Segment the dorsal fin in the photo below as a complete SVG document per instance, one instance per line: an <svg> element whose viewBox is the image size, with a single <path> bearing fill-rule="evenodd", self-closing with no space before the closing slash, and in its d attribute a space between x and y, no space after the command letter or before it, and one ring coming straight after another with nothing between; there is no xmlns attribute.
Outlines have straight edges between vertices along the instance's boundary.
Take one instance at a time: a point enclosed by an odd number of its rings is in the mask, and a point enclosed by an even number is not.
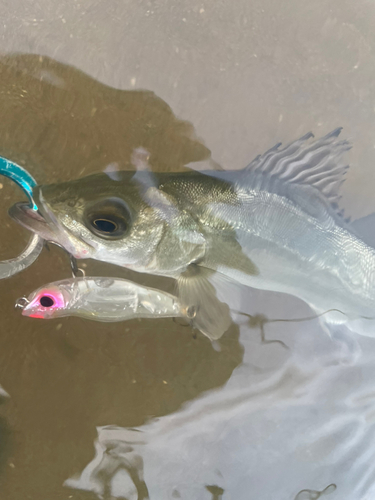
<svg viewBox="0 0 375 500"><path fill-rule="evenodd" d="M299 139L280 149L281 143L276 145L265 153L256 157L245 169L249 171L259 173L272 177L276 177L286 182L307 185L316 188L328 199L331 204L336 205L339 199L339 188L344 181L348 166L343 164L341 160L342 154L352 148L346 140L337 140L342 128L338 128L325 136L312 142L308 140L315 136L310 132Z"/></svg>

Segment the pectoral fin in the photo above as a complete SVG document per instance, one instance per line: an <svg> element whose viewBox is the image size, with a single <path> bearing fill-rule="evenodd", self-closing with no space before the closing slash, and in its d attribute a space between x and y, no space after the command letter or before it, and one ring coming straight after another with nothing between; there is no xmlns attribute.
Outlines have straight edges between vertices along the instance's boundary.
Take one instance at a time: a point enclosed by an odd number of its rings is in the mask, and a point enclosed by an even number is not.
<svg viewBox="0 0 375 500"><path fill-rule="evenodd" d="M217 340L228 330L232 322L229 306L221 301L217 298L215 287L210 282L208 277L215 272L195 264L191 264L185 272L180 275L177 281L179 299L188 312L188 314L191 318L192 324L211 340Z"/></svg>

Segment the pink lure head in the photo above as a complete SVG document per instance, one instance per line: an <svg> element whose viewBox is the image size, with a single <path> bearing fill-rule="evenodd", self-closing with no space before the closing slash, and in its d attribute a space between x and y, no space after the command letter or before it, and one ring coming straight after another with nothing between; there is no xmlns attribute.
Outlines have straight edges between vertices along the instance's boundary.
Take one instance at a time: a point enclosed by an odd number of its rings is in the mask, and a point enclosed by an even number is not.
<svg viewBox="0 0 375 500"><path fill-rule="evenodd" d="M34 318L47 319L53 318L59 310L64 309L66 303L63 294L57 287L51 286L40 289L32 294L32 295L29 299L29 303L23 308L22 315Z"/></svg>

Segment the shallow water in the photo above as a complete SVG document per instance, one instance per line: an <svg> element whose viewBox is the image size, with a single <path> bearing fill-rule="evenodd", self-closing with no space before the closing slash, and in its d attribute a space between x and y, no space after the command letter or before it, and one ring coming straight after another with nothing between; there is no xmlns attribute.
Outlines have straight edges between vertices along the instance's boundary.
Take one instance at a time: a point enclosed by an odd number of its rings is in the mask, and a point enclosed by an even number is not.
<svg viewBox="0 0 375 500"><path fill-rule="evenodd" d="M370 500L375 496L375 472L373 464L375 400L373 388L375 341L338 329L329 337L318 321L264 323L265 338L284 342L262 343L261 324L238 315L239 326L235 326L214 346L201 335L194 339L190 328L169 320L144 320L115 325L98 324L71 318L49 322L23 318L14 308L15 299L45 283L70 276L68 257L53 247L30 268L9 280L0 281L1 311L0 352L0 383L10 397L0 394L0 498L5 500L74 499L111 498L273 500L341 499ZM83 3L40 2L27 11L23 2L3 3L0 8L3 21L0 66L0 154L26 166L40 183L77 178L115 163L126 169L133 149L141 145L150 151L154 170L178 171L192 161L196 167L212 158L224 168L240 168L279 140L289 141L312 129L318 136L340 125L354 144L342 205L350 216L363 216L373 211L374 161L374 8L369 2L283 2L267 1L203 3L179 2L87 2ZM240 289L232 298L232 307L251 314L264 314L268 319L308 317L312 312L299 300L281 295ZM24 198L9 182L1 180L1 258L13 257L27 241L29 234L5 215L9 205ZM172 284L167 280L137 275L126 270L86 261L88 274L116 275L171 291Z"/></svg>

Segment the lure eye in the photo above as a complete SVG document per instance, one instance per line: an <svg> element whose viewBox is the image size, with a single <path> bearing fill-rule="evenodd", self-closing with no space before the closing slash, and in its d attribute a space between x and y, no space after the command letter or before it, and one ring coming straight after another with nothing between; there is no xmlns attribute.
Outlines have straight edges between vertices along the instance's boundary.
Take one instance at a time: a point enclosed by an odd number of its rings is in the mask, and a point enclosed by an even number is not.
<svg viewBox="0 0 375 500"><path fill-rule="evenodd" d="M91 232L92 232L97 236L104 239L110 239L114 240L123 238L126 235L131 222L131 218L129 210L126 204L120 198L109 198L107 199L101 200L97 203L88 207L84 215L85 224Z"/></svg>
<svg viewBox="0 0 375 500"><path fill-rule="evenodd" d="M44 307L48 308L51 307L55 304L55 301L49 296L42 296L39 301L41 306Z"/></svg>

